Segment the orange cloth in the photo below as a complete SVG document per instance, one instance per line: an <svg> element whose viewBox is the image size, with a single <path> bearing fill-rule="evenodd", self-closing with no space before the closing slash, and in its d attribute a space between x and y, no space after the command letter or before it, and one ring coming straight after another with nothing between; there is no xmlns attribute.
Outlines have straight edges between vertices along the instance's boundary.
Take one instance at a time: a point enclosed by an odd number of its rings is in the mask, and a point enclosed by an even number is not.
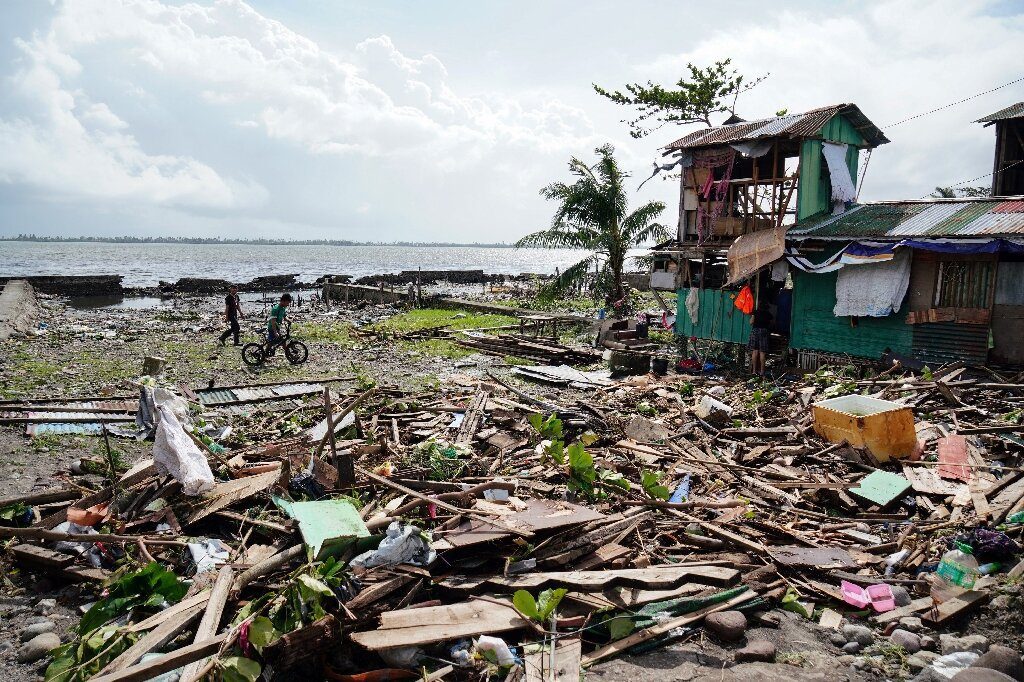
<svg viewBox="0 0 1024 682"><path fill-rule="evenodd" d="M750 315L754 309L754 298L749 285L745 285L740 291L735 300L734 304L739 310L745 314Z"/></svg>

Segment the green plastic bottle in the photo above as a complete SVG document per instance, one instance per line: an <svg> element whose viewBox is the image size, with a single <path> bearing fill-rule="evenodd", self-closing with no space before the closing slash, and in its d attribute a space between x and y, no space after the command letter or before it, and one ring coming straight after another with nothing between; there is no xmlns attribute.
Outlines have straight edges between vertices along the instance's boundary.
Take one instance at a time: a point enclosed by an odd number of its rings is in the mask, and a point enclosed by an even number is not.
<svg viewBox="0 0 1024 682"><path fill-rule="evenodd" d="M1024 524L1024 511L1020 511L1011 515L1006 519L1007 523L1011 523Z"/></svg>

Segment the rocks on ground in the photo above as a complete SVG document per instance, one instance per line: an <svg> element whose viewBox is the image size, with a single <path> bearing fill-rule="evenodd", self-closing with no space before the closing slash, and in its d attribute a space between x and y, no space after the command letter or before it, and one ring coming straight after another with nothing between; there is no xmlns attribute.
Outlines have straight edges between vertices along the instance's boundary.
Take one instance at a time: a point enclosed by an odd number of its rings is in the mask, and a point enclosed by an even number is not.
<svg viewBox="0 0 1024 682"><path fill-rule="evenodd" d="M36 661L44 657L52 650L62 645L59 636L53 632L45 632L37 635L23 644L18 650L17 657L19 662L28 663Z"/></svg>
<svg viewBox="0 0 1024 682"><path fill-rule="evenodd" d="M710 614L705 619L705 624L708 629L722 640L726 642L735 642L740 640L743 636L747 627L747 620L744 614L738 611L724 611Z"/></svg>

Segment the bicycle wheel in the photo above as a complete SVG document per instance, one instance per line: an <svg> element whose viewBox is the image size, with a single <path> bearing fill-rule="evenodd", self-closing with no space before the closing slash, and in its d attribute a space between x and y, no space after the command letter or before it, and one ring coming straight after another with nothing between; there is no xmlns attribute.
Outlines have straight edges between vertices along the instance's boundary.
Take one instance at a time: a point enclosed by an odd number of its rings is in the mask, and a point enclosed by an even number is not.
<svg viewBox="0 0 1024 682"><path fill-rule="evenodd" d="M245 363L250 366L259 366L265 361L265 355L262 346L257 343L247 343L242 350L242 358Z"/></svg>
<svg viewBox="0 0 1024 682"><path fill-rule="evenodd" d="M296 341L289 341L285 346L284 350L287 360L294 365L300 364L306 361L308 357L308 349L302 342Z"/></svg>

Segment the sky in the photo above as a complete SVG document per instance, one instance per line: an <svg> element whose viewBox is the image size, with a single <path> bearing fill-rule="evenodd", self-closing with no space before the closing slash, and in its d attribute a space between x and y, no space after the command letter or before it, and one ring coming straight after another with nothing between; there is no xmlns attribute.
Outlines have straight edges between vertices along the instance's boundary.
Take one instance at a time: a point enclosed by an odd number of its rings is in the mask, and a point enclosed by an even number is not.
<svg viewBox="0 0 1024 682"><path fill-rule="evenodd" d="M595 147L610 141L635 188L661 157L660 148L690 129L672 125L636 141L621 120L630 113L593 93L592 82L612 89L633 81L676 82L690 61L703 66L728 57L746 78L771 75L739 99L736 113L749 120L843 102L855 102L892 140L871 156L861 200L910 198L991 172L994 132L971 121L1024 98L1024 81L893 128L891 123L1024 77L1024 0L901 0L874 2L610 2L326 0L57 0L4 0L0 5L0 234L317 238L380 241L508 242L549 225L553 207L538 194L545 183L569 179L566 165L572 156L593 160ZM633 204L657 198L667 204L664 223L676 224L678 187L656 179L631 196Z"/></svg>

